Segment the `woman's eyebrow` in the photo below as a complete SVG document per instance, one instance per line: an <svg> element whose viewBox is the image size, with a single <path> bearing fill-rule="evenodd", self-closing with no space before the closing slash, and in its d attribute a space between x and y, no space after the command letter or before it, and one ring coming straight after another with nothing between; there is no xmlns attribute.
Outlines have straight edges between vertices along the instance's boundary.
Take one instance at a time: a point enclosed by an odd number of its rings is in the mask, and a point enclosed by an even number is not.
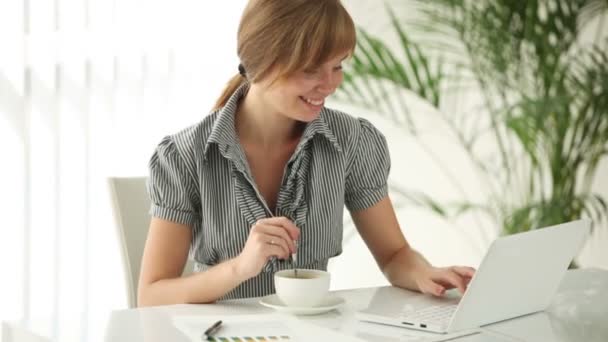
<svg viewBox="0 0 608 342"><path fill-rule="evenodd" d="M342 62L346 60L351 57L352 57L352 54L350 53L347 54L339 61Z"/></svg>

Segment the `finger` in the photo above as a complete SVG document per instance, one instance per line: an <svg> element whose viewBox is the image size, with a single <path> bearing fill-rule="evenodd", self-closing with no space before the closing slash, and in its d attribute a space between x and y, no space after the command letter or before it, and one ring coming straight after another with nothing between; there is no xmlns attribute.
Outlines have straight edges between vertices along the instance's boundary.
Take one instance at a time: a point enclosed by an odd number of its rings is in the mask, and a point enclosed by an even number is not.
<svg viewBox="0 0 608 342"><path fill-rule="evenodd" d="M267 224L275 225L280 226L287 230L287 234L288 233L292 240L298 240L300 235L300 229L289 219L285 217L271 217L273 218L268 218L257 221Z"/></svg>
<svg viewBox="0 0 608 342"><path fill-rule="evenodd" d="M465 287L463 279L455 272L449 269L441 269L437 274L432 280L439 280L447 282L449 284L454 287L458 288L461 293L464 293L465 289Z"/></svg>
<svg viewBox="0 0 608 342"><path fill-rule="evenodd" d="M456 286L452 285L450 282L441 280L438 280L437 282L449 290L449 289L456 288ZM470 278L462 278L464 286L465 291L467 290L470 282ZM460 288L459 290L461 291Z"/></svg>
<svg viewBox="0 0 608 342"><path fill-rule="evenodd" d="M266 258L269 259L274 256L279 258L282 259L286 258L287 255L290 255L286 252L285 248L278 244L272 244L268 243L267 246L269 247L265 248L266 254Z"/></svg>
<svg viewBox="0 0 608 342"><path fill-rule="evenodd" d="M438 280L434 280L434 282L442 286L447 290L449 290L454 288L457 286L452 285L452 283L448 281L440 279L436 279Z"/></svg>
<svg viewBox="0 0 608 342"><path fill-rule="evenodd" d="M454 278L457 283L454 284L454 286L458 288L459 291L462 295L466 291L467 285L466 281L458 274L452 271L451 272L454 276Z"/></svg>
<svg viewBox="0 0 608 342"><path fill-rule="evenodd" d="M259 251L267 257L268 246L272 245L280 248L284 250L283 255L289 255L289 249L284 239L279 236L270 235L263 232L263 227L259 226L253 226L252 230L248 239L254 241Z"/></svg>
<svg viewBox="0 0 608 342"><path fill-rule="evenodd" d="M476 270L475 269L471 267L461 266L453 266L449 268L461 276L464 277L472 278L474 275Z"/></svg>
<svg viewBox="0 0 608 342"><path fill-rule="evenodd" d="M445 293L446 289L445 287L431 280L423 282L420 290L424 293L429 294L436 296L441 296Z"/></svg>
<svg viewBox="0 0 608 342"><path fill-rule="evenodd" d="M469 284L473 277L476 271L475 269L471 267L461 266L452 266L451 269L455 272L460 275L464 283L465 290L468 288Z"/></svg>
<svg viewBox="0 0 608 342"><path fill-rule="evenodd" d="M258 232L264 234L273 236L278 239L285 241L289 254L295 253L296 247L294 242L284 228L280 226L273 225L265 221L260 220L254 225L254 229Z"/></svg>
<svg viewBox="0 0 608 342"><path fill-rule="evenodd" d="M281 259L285 259L291 254L289 248L286 241L283 238L271 235L267 235L267 240L266 244L269 246L273 247L278 247L282 250L281 251L280 255L275 255ZM269 249L274 250L274 248Z"/></svg>

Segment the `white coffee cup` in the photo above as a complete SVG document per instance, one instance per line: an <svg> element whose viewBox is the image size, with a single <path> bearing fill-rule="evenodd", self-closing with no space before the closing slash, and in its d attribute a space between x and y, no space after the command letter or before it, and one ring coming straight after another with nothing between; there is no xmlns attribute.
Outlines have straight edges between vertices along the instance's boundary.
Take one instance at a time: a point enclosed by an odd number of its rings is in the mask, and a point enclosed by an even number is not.
<svg viewBox="0 0 608 342"><path fill-rule="evenodd" d="M293 307L313 307L319 305L327 294L329 290L330 280L330 273L321 270L303 269L297 269L297 279L292 269L279 271L275 273L274 277L276 294L285 305Z"/></svg>

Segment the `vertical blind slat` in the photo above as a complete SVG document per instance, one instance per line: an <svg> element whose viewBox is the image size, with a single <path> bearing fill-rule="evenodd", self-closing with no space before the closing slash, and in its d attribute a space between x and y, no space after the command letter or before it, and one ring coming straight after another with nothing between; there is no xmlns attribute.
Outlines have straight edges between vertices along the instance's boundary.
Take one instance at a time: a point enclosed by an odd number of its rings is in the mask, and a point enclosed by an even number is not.
<svg viewBox="0 0 608 342"><path fill-rule="evenodd" d="M24 120L23 130L22 134L23 138L23 150L24 156L23 168L24 172L23 193L24 198L23 223L24 227L23 242L23 266L24 272L23 287L24 291L23 298L23 315L26 320L30 318L31 277L32 265L30 256L31 252L31 212L31 174L30 170L31 150L30 144L31 138L29 135L31 123L31 101L32 93L31 68L27 65L28 57L28 48L25 40L31 31L30 24L30 0L23 0L23 45L23 57L24 63L23 68L24 84L23 88L24 96L23 114Z"/></svg>

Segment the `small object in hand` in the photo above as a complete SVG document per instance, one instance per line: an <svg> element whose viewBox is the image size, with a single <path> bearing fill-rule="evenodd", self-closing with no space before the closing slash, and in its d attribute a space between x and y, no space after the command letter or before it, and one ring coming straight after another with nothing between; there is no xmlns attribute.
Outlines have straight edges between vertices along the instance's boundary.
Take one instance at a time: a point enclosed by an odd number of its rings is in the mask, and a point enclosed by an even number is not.
<svg viewBox="0 0 608 342"><path fill-rule="evenodd" d="M296 264L297 260L297 252L292 254L292 267L294 271L294 277L296 278L298 277L297 272ZM298 247L297 242L298 241L294 241L296 248Z"/></svg>
<svg viewBox="0 0 608 342"><path fill-rule="evenodd" d="M221 328L222 321L220 320L219 320L207 329L203 334L202 340L210 340L212 339L214 334Z"/></svg>

